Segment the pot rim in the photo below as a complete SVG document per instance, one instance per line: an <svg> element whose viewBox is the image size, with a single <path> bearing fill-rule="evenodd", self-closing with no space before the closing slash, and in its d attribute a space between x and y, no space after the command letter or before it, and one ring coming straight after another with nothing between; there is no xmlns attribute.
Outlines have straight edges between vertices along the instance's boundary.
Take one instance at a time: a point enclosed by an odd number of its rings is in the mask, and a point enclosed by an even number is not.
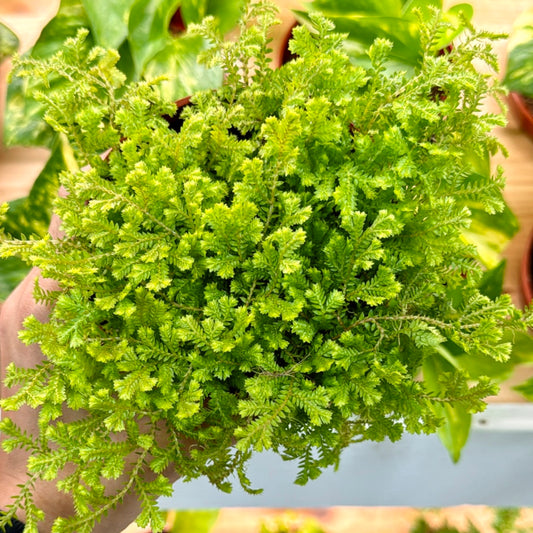
<svg viewBox="0 0 533 533"><path fill-rule="evenodd" d="M521 267L521 276L522 292L525 299L525 305L530 305L533 299L533 282L532 271L533 263L532 265L533 245L533 230L530 234L525 251L522 258Z"/></svg>
<svg viewBox="0 0 533 533"><path fill-rule="evenodd" d="M525 98L522 94L512 90L508 95L509 105L513 113L518 119L520 123L520 127L533 137L533 114L526 104Z"/></svg>

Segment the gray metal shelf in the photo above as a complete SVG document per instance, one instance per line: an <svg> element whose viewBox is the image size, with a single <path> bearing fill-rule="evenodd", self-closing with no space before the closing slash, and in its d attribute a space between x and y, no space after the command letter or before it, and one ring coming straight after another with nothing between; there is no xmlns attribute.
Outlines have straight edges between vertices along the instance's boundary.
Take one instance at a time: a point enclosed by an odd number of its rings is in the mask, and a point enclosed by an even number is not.
<svg viewBox="0 0 533 533"><path fill-rule="evenodd" d="M160 499L162 508L277 507L380 506L440 507L466 504L475 504L497 506L533 506L533 404L491 404L484 413L475 416L470 437L458 464L453 464L437 436L406 435L400 442L365 443L355 444L344 452L338 472L329 469L318 479L303 487L292 484L296 474L296 465L284 462L272 453L257 454L251 461L248 472L253 485L265 489L261 495L247 495L236 483L231 495L220 492L203 479L185 483L178 481L174 486L174 496Z"/></svg>

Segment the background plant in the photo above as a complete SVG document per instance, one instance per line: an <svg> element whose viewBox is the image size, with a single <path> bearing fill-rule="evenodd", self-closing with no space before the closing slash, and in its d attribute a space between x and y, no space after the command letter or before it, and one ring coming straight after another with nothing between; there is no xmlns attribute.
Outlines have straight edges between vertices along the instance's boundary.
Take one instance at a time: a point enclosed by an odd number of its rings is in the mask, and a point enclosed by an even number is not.
<svg viewBox="0 0 533 533"><path fill-rule="evenodd" d="M508 44L506 74L504 81L509 89L518 92L526 97L533 98L533 8L525 11L519 16L514 25Z"/></svg>
<svg viewBox="0 0 533 533"><path fill-rule="evenodd" d="M305 517L294 512L289 512L270 520L266 520L262 522L259 533L326 533L324 529L318 520L305 516Z"/></svg>
<svg viewBox="0 0 533 533"><path fill-rule="evenodd" d="M453 39L465 30L464 20L470 20L473 14L473 7L467 3L460 3L444 12L442 0L413 1L409 0L387 0L383 2L372 1L364 2L354 2L339 0L315 0L303 3L306 9L295 12L301 22L309 22L309 12L319 11L333 21L338 31L347 34L344 47L354 62L368 66L369 62L366 52L376 38L384 38L393 43L388 66L392 69L406 69L412 72L414 68L420 66L425 52L421 38L421 20L431 19L436 9L441 11L443 17L451 23L433 43L435 54L451 45Z"/></svg>
<svg viewBox="0 0 533 533"><path fill-rule="evenodd" d="M222 82L222 73L216 69L208 69L196 62L196 56L206 45L201 36L191 36L186 29L186 24L198 22L206 15L216 16L222 31L226 32L236 26L243 0L226 0L222 2L210 2L206 0L119 0L104 6L98 0L62 0L56 15L43 30L36 44L25 55L35 59L47 59L59 50L66 38L75 36L80 28L88 29L87 43L118 49L120 54L120 68L128 81L148 79L164 74L168 79L159 83L156 89L170 99L178 99L201 89L218 87ZM67 168L75 170L76 166L68 140L53 129L43 120L44 106L32 97L35 92L46 90L40 80L16 78L9 84L4 122L4 141L7 146L38 146L50 149L50 157L27 197L10 202L10 210L5 223L10 233L17 237L33 234L43 235L47 232L53 200L57 193L59 172ZM0 261L0 300L4 300L29 270L17 257ZM9 47L0 51L0 57L11 55L16 49L16 37L4 26L0 26L1 35L0 42ZM55 87L62 82L59 78L46 82Z"/></svg>
<svg viewBox="0 0 533 533"><path fill-rule="evenodd" d="M499 508L494 510L494 519L492 525L494 533L525 533L530 530L521 528L516 525L517 520L520 514L520 509L516 508ZM446 522L433 528L422 515L410 532L413 533L483 533L470 521L467 529L460 529L450 525Z"/></svg>
<svg viewBox="0 0 533 533"><path fill-rule="evenodd" d="M219 509L201 509L197 510L187 510L169 511L165 513L165 517L166 525L165 530L169 533L209 533L212 529L219 515Z"/></svg>

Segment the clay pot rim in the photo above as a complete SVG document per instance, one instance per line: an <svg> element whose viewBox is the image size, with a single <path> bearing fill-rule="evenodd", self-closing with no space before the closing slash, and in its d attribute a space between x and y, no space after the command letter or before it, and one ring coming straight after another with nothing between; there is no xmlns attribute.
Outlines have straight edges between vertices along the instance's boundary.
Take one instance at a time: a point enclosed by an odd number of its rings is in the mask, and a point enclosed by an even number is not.
<svg viewBox="0 0 533 533"><path fill-rule="evenodd" d="M525 301L525 305L530 305L533 299L533 283L532 270L533 264L532 260L533 252L533 230L529 236L524 254L522 258L521 267L521 277L522 291Z"/></svg>
<svg viewBox="0 0 533 533"><path fill-rule="evenodd" d="M533 137L533 113L526 104L524 95L515 91L511 91L508 95L509 107L520 123L520 127Z"/></svg>

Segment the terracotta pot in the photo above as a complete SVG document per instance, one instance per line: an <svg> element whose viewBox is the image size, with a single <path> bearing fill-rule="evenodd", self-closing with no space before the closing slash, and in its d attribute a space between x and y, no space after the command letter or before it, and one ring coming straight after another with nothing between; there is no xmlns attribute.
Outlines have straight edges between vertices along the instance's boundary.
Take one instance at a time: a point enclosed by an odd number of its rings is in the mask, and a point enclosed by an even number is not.
<svg viewBox="0 0 533 533"><path fill-rule="evenodd" d="M530 100L531 104L529 106L525 97L519 93L515 92L510 92L508 98L510 109L519 121L520 127L530 135L533 137L533 108L532 110L533 101Z"/></svg>
<svg viewBox="0 0 533 533"><path fill-rule="evenodd" d="M529 305L533 299L533 232L532 232L528 241L526 249L522 259L521 270L521 278L522 290L526 306Z"/></svg>

